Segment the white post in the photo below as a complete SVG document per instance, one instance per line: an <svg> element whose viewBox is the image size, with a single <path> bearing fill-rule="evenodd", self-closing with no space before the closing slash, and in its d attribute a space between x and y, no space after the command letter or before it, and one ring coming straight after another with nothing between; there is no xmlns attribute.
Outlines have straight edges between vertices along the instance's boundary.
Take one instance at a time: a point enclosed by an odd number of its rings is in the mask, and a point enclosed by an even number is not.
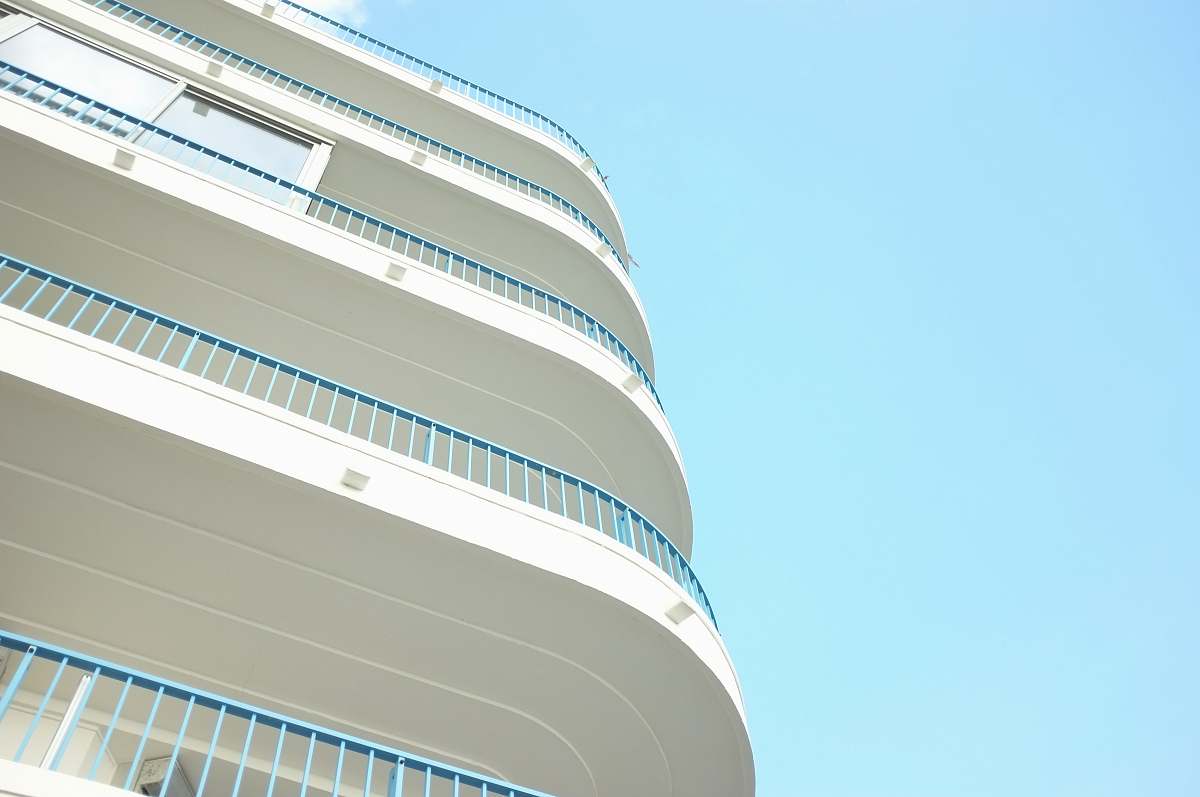
<svg viewBox="0 0 1200 797"><path fill-rule="evenodd" d="M82 708L88 685L93 677L92 673L84 673L81 677L74 694L60 721L54 736L43 757L40 764L40 768L49 768L66 740L67 735Z"/></svg>

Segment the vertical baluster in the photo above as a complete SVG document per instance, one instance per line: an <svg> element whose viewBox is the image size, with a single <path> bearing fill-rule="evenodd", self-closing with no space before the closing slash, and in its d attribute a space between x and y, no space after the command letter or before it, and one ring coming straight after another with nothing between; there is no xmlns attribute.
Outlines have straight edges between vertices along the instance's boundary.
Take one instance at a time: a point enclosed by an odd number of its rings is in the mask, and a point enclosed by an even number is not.
<svg viewBox="0 0 1200 797"><path fill-rule="evenodd" d="M185 370L188 362L200 337L200 332L195 332L192 336L184 353L177 367L181 370Z"/></svg>
<svg viewBox="0 0 1200 797"><path fill-rule="evenodd" d="M269 776L265 797L272 797L275 783L278 771L279 763L286 735L287 726L287 722L281 722L279 730L276 748Z"/></svg>
<svg viewBox="0 0 1200 797"><path fill-rule="evenodd" d="M68 661L69 656L63 656L49 685L46 690L22 740L18 746L12 760L19 763L26 749L57 686Z"/></svg>
<svg viewBox="0 0 1200 797"><path fill-rule="evenodd" d="M163 357L164 356L177 333L179 328L179 324L174 324L156 359L155 357L156 362L161 362Z"/></svg>
<svg viewBox="0 0 1200 797"><path fill-rule="evenodd" d="M370 797L371 784L372 778L375 752L372 747L368 752L365 772L363 796Z"/></svg>
<svg viewBox="0 0 1200 797"><path fill-rule="evenodd" d="M0 721L4 717L20 686L26 673L36 654L37 646L29 645L20 663L14 672L12 678L0 700Z"/></svg>
<svg viewBox="0 0 1200 797"><path fill-rule="evenodd" d="M42 279L41 283L34 292L25 302L20 308L21 312L26 312L30 306L34 303L44 290L49 283L50 285L50 279L47 277Z"/></svg>
<svg viewBox="0 0 1200 797"><path fill-rule="evenodd" d="M277 379L280 372L281 364L277 363L273 371L265 394L263 400L270 402L270 398Z"/></svg>
<svg viewBox="0 0 1200 797"><path fill-rule="evenodd" d="M287 399L284 406L285 411L289 411L295 394L296 389L300 381L300 378L298 370L295 373L291 374L293 378L289 391Z"/></svg>
<svg viewBox="0 0 1200 797"><path fill-rule="evenodd" d="M133 676L127 676L115 706L106 731L86 778L91 781L95 776L115 729L133 680Z"/></svg>
<svg viewBox="0 0 1200 797"><path fill-rule="evenodd" d="M186 731L195 702L195 695L191 695L189 699L178 733L172 752L164 779L159 791L158 797L166 797L174 769L176 765L182 741Z"/></svg>
<svg viewBox="0 0 1200 797"><path fill-rule="evenodd" d="M317 732L311 731L310 736L298 797L306 797L306 793L309 779Z"/></svg>
<svg viewBox="0 0 1200 797"><path fill-rule="evenodd" d="M245 384L241 392L245 395L250 387L258 367L261 360L261 355L256 354L247 376Z"/></svg>
<svg viewBox="0 0 1200 797"><path fill-rule="evenodd" d="M330 406L325 425L331 426L337 400L340 394L340 386L335 384Z"/></svg>
<svg viewBox="0 0 1200 797"><path fill-rule="evenodd" d="M338 797L346 744L342 739L339 743L338 755L336 761L334 774L331 791L331 797Z"/></svg>
<svg viewBox="0 0 1200 797"><path fill-rule="evenodd" d="M65 287L62 291L59 297L55 302L51 309L42 317L46 320L49 321L54 314L65 300L72 292L69 287Z"/></svg>
<svg viewBox="0 0 1200 797"><path fill-rule="evenodd" d="M236 773L234 784L231 793L231 797L237 797L249 752L252 738L257 719L257 715L252 713L250 718L242 752Z"/></svg>
<svg viewBox="0 0 1200 797"><path fill-rule="evenodd" d="M231 353L230 361L223 379L221 383L223 387L227 386L228 380L238 359L241 351L240 347L234 347L234 349Z"/></svg>
<svg viewBox="0 0 1200 797"><path fill-rule="evenodd" d="M30 267L26 266L17 276L14 280L4 291L0 296L0 303L2 303L23 280L30 272ZM0 266L6 266L10 261L6 258L0 261Z"/></svg>
<svg viewBox="0 0 1200 797"><path fill-rule="evenodd" d="M202 771L196 790L195 797L203 797L205 787L207 779L214 756L224 718L225 718L227 708L223 703L220 707L211 738L207 755L203 766Z"/></svg>
<svg viewBox="0 0 1200 797"><path fill-rule="evenodd" d="M147 319L147 327L142 337L136 347L134 348L133 353L140 355L142 349L153 330L157 328L158 324L156 318L151 317Z"/></svg>
<svg viewBox="0 0 1200 797"><path fill-rule="evenodd" d="M123 788L129 790L138 771L138 766L161 702L165 687L160 685L157 690L135 753L131 761L129 770Z"/></svg>

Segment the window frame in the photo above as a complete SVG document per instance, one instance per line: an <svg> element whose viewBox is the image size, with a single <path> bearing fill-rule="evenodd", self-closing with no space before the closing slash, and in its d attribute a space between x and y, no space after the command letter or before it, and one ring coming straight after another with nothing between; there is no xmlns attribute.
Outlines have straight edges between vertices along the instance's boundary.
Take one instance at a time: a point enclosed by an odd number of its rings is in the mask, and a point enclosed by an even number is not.
<svg viewBox="0 0 1200 797"><path fill-rule="evenodd" d="M0 2L0 9L10 12L9 16L0 17L0 43L39 25L138 68L148 71L174 83L173 87L142 121L152 124L182 95L189 91L202 97L205 101L284 135L301 141L310 145L308 156L292 183L315 192L328 165L334 144L331 140L307 128L279 118L258 108L252 108L208 86L199 84L173 71L120 51L85 34L64 27L22 8ZM283 206L303 211L308 201L298 197Z"/></svg>

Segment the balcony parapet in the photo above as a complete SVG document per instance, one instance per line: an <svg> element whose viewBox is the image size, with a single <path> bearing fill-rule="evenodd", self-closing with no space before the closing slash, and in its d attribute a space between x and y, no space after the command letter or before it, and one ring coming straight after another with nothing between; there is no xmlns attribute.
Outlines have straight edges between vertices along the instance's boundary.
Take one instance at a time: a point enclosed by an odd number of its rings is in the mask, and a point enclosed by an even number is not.
<svg viewBox="0 0 1200 797"><path fill-rule="evenodd" d="M515 121L551 137L571 150L596 176L607 192L608 188L605 177L594 160L580 142L559 124L538 112L464 78L402 51L395 47L289 0L266 0L277 6L279 15L297 22L316 31L333 37L370 55L386 61L416 76L439 83L441 88L447 89L478 103Z"/></svg>
<svg viewBox="0 0 1200 797"><path fill-rule="evenodd" d="M604 231L572 203L560 194L484 160L407 127L393 120L336 96L117 0L82 0L97 9L221 65L238 71L397 140L413 148L496 183L508 189L539 201L570 219L606 247L628 273L628 265Z"/></svg>
<svg viewBox="0 0 1200 797"><path fill-rule="evenodd" d="M487 440L294 366L269 356L0 253L0 303L262 401L438 469L582 525L629 548L667 574L716 626L715 614L703 587L686 559L665 534L632 506L590 482Z"/></svg>
<svg viewBox="0 0 1200 797"><path fill-rule="evenodd" d="M244 779L265 777L269 796L279 781L289 783L303 795L310 789L336 795L353 787L364 795L381 794L396 797L404 793L405 783L424 794L468 788L479 794L500 797L551 797L540 792L365 740L25 637L0 630L0 648L13 651L8 683L0 699L0 722L19 723L25 713L30 716L10 761L37 765L33 757L40 752L41 769L64 770L64 756L86 713L108 719L95 727L99 744L94 756L87 755L72 774L89 781L102 780L101 765L119 727L134 721L142 728L124 781L110 783L126 790L159 796L183 792L170 790L172 780L182 781L180 754L185 750L203 755L193 794L202 797L217 769L233 769L234 763L220 754L222 736L237 745L225 749L241 751L233 774L235 795ZM274 755L267 768L249 756L254 735L272 734ZM162 765L155 781L145 782L148 742L157 749L169 744L170 756L150 762ZM151 705L146 718L129 716L146 701ZM43 723L56 725L47 745L45 733L36 733ZM9 712L19 701L23 710ZM285 755L285 743L291 741L290 751Z"/></svg>
<svg viewBox="0 0 1200 797"><path fill-rule="evenodd" d="M114 137L120 142L114 162L120 168L130 168L134 162L133 148L145 149L194 170L278 203L282 210L296 212L339 231L426 266L543 315L584 336L610 353L638 378L663 410L662 403L649 374L626 345L596 318L567 300L323 195L273 175L0 60L0 91L67 118L72 122Z"/></svg>

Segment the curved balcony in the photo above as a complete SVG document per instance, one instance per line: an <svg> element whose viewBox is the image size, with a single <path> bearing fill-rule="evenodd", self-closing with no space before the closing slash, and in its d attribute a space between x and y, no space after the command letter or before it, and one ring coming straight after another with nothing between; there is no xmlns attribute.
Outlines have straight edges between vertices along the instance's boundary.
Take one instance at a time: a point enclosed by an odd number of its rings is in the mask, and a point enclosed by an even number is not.
<svg viewBox="0 0 1200 797"><path fill-rule="evenodd" d="M591 163L556 137L459 92L447 89L442 79L430 79L331 33L311 18L291 18L283 5L266 6L256 0L197 0L185 4L172 0L123 0L142 10L334 95L392 119L550 189L567 198L602 228L625 257L624 233L619 211ZM29 0L38 7L68 14L63 4L79 2L80 8L91 10L93 0Z"/></svg>
<svg viewBox="0 0 1200 797"><path fill-rule="evenodd" d="M406 53L388 44L289 0L277 0L279 14L320 32L334 37L373 56L383 59L419 77L440 82L440 86L470 99L557 140L589 164L589 168L607 189L607 183L598 166L580 142L560 125L542 114L455 74Z"/></svg>
<svg viewBox="0 0 1200 797"><path fill-rule="evenodd" d="M84 0L95 8L209 60L223 68L235 70L390 137L423 153L493 182L507 189L540 202L568 219L592 236L600 250L609 252L628 273L629 268L619 248L599 226L567 199L556 192L452 146L411 129L387 117L340 98L118 0Z"/></svg>
<svg viewBox="0 0 1200 797"><path fill-rule="evenodd" d="M50 793L71 793L78 785L54 782L47 774L57 773L156 797L180 794L271 794L277 789L304 796L310 791L338 795L348 793L394 797L451 793L499 797L544 797L548 795L479 773L434 761L262 708L223 697L0 629L0 654L7 650L11 663L0 674L7 682L0 697L0 739L16 741L13 748L0 750L0 760L38 765ZM0 775L0 791L14 788L12 771Z"/></svg>
<svg viewBox="0 0 1200 797"><path fill-rule="evenodd" d="M637 553L670 577L716 626L715 613L699 580L678 548L641 513L614 495L578 477L481 438L107 294L20 261L0 255L0 303L9 306L246 395L408 457L485 488L592 529Z"/></svg>
<svg viewBox="0 0 1200 797"><path fill-rule="evenodd" d="M410 258L536 312L592 340L618 358L649 391L661 409L661 403L650 376L626 344L593 316L562 298L330 198L267 173L73 91L0 61L0 90L111 136L133 147L143 148L293 209L313 219L406 258Z"/></svg>

